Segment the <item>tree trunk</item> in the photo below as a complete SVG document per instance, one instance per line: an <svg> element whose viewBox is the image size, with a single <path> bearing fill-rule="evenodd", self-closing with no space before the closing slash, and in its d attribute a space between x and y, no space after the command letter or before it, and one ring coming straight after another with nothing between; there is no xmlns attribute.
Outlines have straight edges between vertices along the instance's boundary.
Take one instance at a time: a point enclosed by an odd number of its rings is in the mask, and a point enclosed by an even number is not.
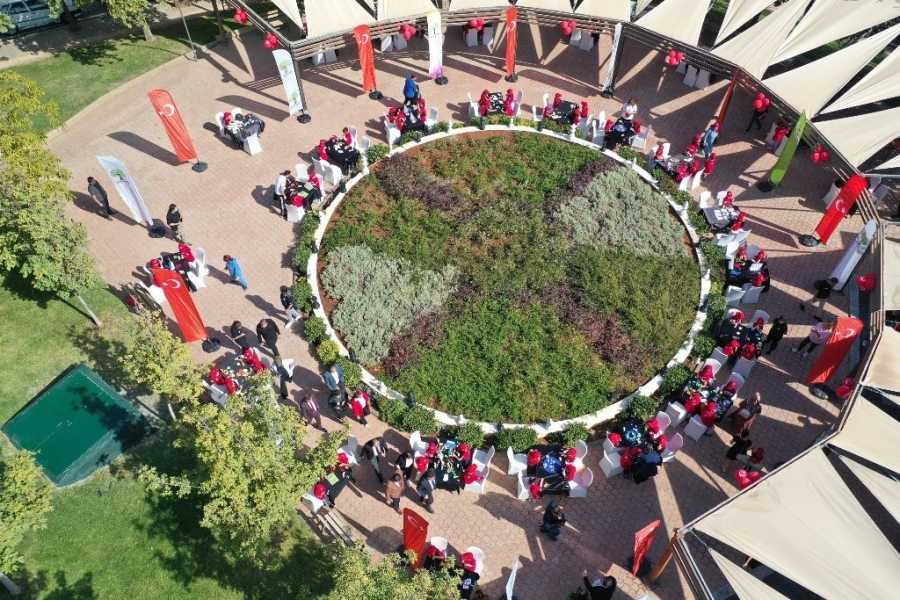
<svg viewBox="0 0 900 600"><path fill-rule="evenodd" d="M21 594L21 590L19 586L13 581L7 577L5 573L0 572L0 581L3 585L9 592L13 596L17 596Z"/></svg>
<svg viewBox="0 0 900 600"><path fill-rule="evenodd" d="M155 38L150 29L149 24L145 22L142 27L144 36L146 41L151 42L149 41L154 41Z"/></svg>
<svg viewBox="0 0 900 600"><path fill-rule="evenodd" d="M167 402L167 406L171 417L173 421L173 422L177 422L178 420L176 416L172 405L171 402Z"/></svg>
<svg viewBox="0 0 900 600"><path fill-rule="evenodd" d="M76 32L81 31L81 28L78 24L75 15L71 12L67 2L63 0L62 3L63 18L65 23L69 24L69 31Z"/></svg>
<svg viewBox="0 0 900 600"><path fill-rule="evenodd" d="M80 294L76 294L77 299L78 299L92 320L98 328L103 326L102 322L96 315L89 306Z"/></svg>

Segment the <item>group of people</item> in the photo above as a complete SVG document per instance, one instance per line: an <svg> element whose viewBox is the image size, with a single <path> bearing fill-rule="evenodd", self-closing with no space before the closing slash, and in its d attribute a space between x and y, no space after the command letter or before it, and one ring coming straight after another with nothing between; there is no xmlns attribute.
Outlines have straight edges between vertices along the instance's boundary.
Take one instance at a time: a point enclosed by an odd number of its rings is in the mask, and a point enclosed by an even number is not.
<svg viewBox="0 0 900 600"><path fill-rule="evenodd" d="M653 159L662 165L665 170L679 183L683 180L694 176L700 172L701 179L705 179L714 172L717 162L717 154L712 150L719 137L719 124L713 122L705 132L695 134L683 154L667 159L663 159L664 150L661 142L658 146ZM701 153L706 159L702 162L697 155Z"/></svg>
<svg viewBox="0 0 900 600"><path fill-rule="evenodd" d="M786 322L783 316L776 319L770 328L771 338L763 332L766 322L764 318L760 316L751 324L744 324L745 316L743 312L735 309L722 323L719 328L716 337L717 345L725 355L729 357L729 364L734 364L740 356L749 360L756 360L762 352L766 343L771 343L770 354L777 346L786 329Z"/></svg>
<svg viewBox="0 0 900 600"><path fill-rule="evenodd" d="M173 271L179 275L187 289L192 293L197 291L196 286L188 274L196 261L193 251L190 246L181 241L178 245L178 251L174 253L162 253L159 257L151 259L146 265L151 269L165 269ZM157 286L161 286L161 283L155 274L152 277L152 283Z"/></svg>
<svg viewBox="0 0 900 600"><path fill-rule="evenodd" d="M250 113L247 114L226 112L223 115L222 121L226 135L231 139L236 149L241 149L245 140L253 135L261 135L265 128L265 122L254 114Z"/></svg>
<svg viewBox="0 0 900 600"><path fill-rule="evenodd" d="M387 118L388 122L391 126L395 127L402 133L413 131L427 132L426 120L427 118L427 109L425 99L421 97L417 97L414 104L408 105L405 104L397 107L390 107L387 114Z"/></svg>
<svg viewBox="0 0 900 600"><path fill-rule="evenodd" d="M579 125L583 119L586 119L590 117L588 102L583 100L579 103L564 100L561 93L557 92L554 96L552 103L545 106L543 110L543 118L562 124L571 125ZM507 95L507 104L511 96L512 90L508 90Z"/></svg>
<svg viewBox="0 0 900 600"><path fill-rule="evenodd" d="M359 151L356 147L356 141L353 136L348 127L344 127L340 138L337 136L332 136L327 140L321 138L316 148L316 152L321 160L327 163L338 165L343 174L347 174L357 163L361 155Z"/></svg>
<svg viewBox="0 0 900 600"><path fill-rule="evenodd" d="M513 90L511 88L506 91L505 96L499 92L492 93L487 89L483 90L478 102L478 114L483 117L493 114L505 114L513 118L518 111L518 108Z"/></svg>
<svg viewBox="0 0 900 600"><path fill-rule="evenodd" d="M654 418L645 422L638 420L630 420L619 423L608 437L609 442L616 447L624 447L625 449L620 456L620 465L623 469L625 478L630 479L639 484L658 474L658 470L663 462L662 455L668 444L668 439L661 429L658 420Z"/></svg>
<svg viewBox="0 0 900 600"><path fill-rule="evenodd" d="M563 494L569 492L569 482L573 481L577 473L579 465L576 448L557 445L538 445L529 449L526 454L526 474L529 478L530 501L540 500L546 494Z"/></svg>
<svg viewBox="0 0 900 600"><path fill-rule="evenodd" d="M287 219L287 206L293 205L309 211L316 202L320 201L323 195L323 184L320 177L313 167L309 167L308 171L304 177L299 176L294 177L289 169L279 174L276 180L274 190L274 202L279 205L282 218Z"/></svg>

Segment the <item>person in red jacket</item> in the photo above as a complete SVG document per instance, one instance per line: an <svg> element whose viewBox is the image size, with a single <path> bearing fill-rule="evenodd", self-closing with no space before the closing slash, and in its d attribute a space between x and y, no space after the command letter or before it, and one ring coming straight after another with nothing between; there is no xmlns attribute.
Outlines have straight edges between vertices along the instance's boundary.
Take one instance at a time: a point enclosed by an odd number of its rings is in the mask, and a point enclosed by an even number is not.
<svg viewBox="0 0 900 600"><path fill-rule="evenodd" d="M783 124L779 124L776 128L773 134L772 139L772 143L769 144L769 148L771 152L775 152L778 147L781 143L784 137L788 134L790 130L787 126Z"/></svg>
<svg viewBox="0 0 900 600"><path fill-rule="evenodd" d="M536 471L537 466L540 464L542 456L540 451L535 449L531 449L527 454L527 475L533 475Z"/></svg>
<svg viewBox="0 0 900 600"><path fill-rule="evenodd" d="M715 168L716 164L716 153L711 153L705 163L703 168L703 172L701 178L705 180L708 176L712 174Z"/></svg>
<svg viewBox="0 0 900 600"><path fill-rule="evenodd" d="M321 139L317 148L317 152L321 160L328 160L328 155L326 149L326 140Z"/></svg>
<svg viewBox="0 0 900 600"><path fill-rule="evenodd" d="M554 97L553 103L552 105L554 109L555 110L559 105L562 101L562 94L557 92Z"/></svg>
<svg viewBox="0 0 900 600"><path fill-rule="evenodd" d="M357 390L354 394L351 403L352 410L355 416L361 424L368 428L369 425L365 417L370 414L369 403L369 395L363 390Z"/></svg>

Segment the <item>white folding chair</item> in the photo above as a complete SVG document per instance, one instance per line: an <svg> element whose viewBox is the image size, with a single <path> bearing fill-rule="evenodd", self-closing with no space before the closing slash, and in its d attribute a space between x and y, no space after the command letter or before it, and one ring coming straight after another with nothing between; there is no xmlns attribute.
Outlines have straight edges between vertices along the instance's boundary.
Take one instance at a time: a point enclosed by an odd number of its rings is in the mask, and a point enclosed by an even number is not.
<svg viewBox="0 0 900 600"><path fill-rule="evenodd" d="M486 46L492 46L494 38L494 30L493 26L484 26L482 32L482 44Z"/></svg>
<svg viewBox="0 0 900 600"><path fill-rule="evenodd" d="M576 457L575 461L576 469L578 469L583 465L584 459L588 451L588 447L586 443L582 440L578 440L575 445Z"/></svg>
<svg viewBox="0 0 900 600"><path fill-rule="evenodd" d="M545 93L543 96L543 108L546 108L550 103L550 97L549 93Z"/></svg>
<svg viewBox="0 0 900 600"><path fill-rule="evenodd" d="M222 138L226 138L227 136L225 132L224 119L224 112L220 112L215 115L215 120L217 124L219 133L217 134Z"/></svg>
<svg viewBox="0 0 900 600"><path fill-rule="evenodd" d="M734 233L735 236L734 241L735 241L742 245L745 245L748 238L752 230L746 230L742 229Z"/></svg>
<svg viewBox="0 0 900 600"><path fill-rule="evenodd" d="M241 108L237 107L233 107L231 110L232 118L233 118L237 115L242 115L243 117L243 112Z"/></svg>
<svg viewBox="0 0 900 600"><path fill-rule="evenodd" d="M575 476L573 480L569 482L569 497L586 497L587 493L587 490L593 482L594 476L593 471L589 468L585 468L583 472Z"/></svg>
<svg viewBox="0 0 900 600"><path fill-rule="evenodd" d="M437 123L439 111L437 107L431 107L430 109L428 119L427 117L425 121L425 125L429 130Z"/></svg>
<svg viewBox="0 0 900 600"><path fill-rule="evenodd" d="M733 371L730 375L727 382L721 387L724 388L729 382L734 381L736 386L736 390L735 395L742 388L745 382L745 377L738 373Z"/></svg>
<svg viewBox="0 0 900 600"><path fill-rule="evenodd" d="M466 548L465 552L470 553L474 556L476 563L476 567L475 572L480 575L483 569L483 563L485 555L483 550L477 547L473 546Z"/></svg>
<svg viewBox="0 0 900 600"><path fill-rule="evenodd" d="M698 69L692 66L688 66L686 72L683 83L689 87L693 87L697 80L698 74Z"/></svg>
<svg viewBox="0 0 900 600"><path fill-rule="evenodd" d="M677 66L675 72L679 74L686 74L687 70L687 66L688 66L686 61L682 60Z"/></svg>
<svg viewBox="0 0 900 600"><path fill-rule="evenodd" d="M388 36L380 39L380 50L385 53L393 51L394 40L393 42L393 36Z"/></svg>
<svg viewBox="0 0 900 600"><path fill-rule="evenodd" d="M754 313L749 321L751 325L759 318L762 317L764 321L764 325L769 323L770 317L768 313L762 310L757 309Z"/></svg>
<svg viewBox="0 0 900 600"><path fill-rule="evenodd" d="M540 123L543 119L543 114L541 113L539 114L536 106L532 106L533 121L536 123Z"/></svg>
<svg viewBox="0 0 900 600"><path fill-rule="evenodd" d="M695 212L701 212L703 209L708 208L708 203L711 196L711 192L707 191L702 191L695 207Z"/></svg>
<svg viewBox="0 0 900 600"><path fill-rule="evenodd" d="M747 244L746 249L747 257L752 260L759 251L759 246L754 244Z"/></svg>
<svg viewBox="0 0 900 600"><path fill-rule="evenodd" d="M691 178L690 186L690 190L696 189L700 184L702 180L702 170L694 174Z"/></svg>
<svg viewBox="0 0 900 600"><path fill-rule="evenodd" d="M702 421L699 416L694 415L689 421L684 430L684 435L693 439L698 442L700 438L707 431L707 426Z"/></svg>
<svg viewBox="0 0 900 600"><path fill-rule="evenodd" d="M516 474L517 478L517 499L522 500L526 500L530 498L530 489L525 483L523 479L522 472L518 471Z"/></svg>
<svg viewBox="0 0 900 600"><path fill-rule="evenodd" d="M741 245L736 242L731 242L725 246L725 254L726 258L730 261L734 259Z"/></svg>
<svg viewBox="0 0 900 600"><path fill-rule="evenodd" d="M594 44L594 37L591 32L584 31L582 35L581 40L579 44L579 48L584 51L589 51L593 48Z"/></svg>
<svg viewBox="0 0 900 600"><path fill-rule="evenodd" d="M734 286L728 286L725 294L726 302L727 306L735 307L741 304L741 301L744 295L744 291L743 288Z"/></svg>
<svg viewBox="0 0 900 600"><path fill-rule="evenodd" d="M253 156L263 151L262 150L259 140L258 134L253 134L245 139L243 142L242 147L245 152L250 155Z"/></svg>
<svg viewBox="0 0 900 600"><path fill-rule="evenodd" d="M199 276L205 276L210 274L210 271L207 265L205 251L202 247L198 247L193 250L195 257L196 271Z"/></svg>
<svg viewBox="0 0 900 600"><path fill-rule="evenodd" d="M775 156L780 156L787 144L791 136L785 135L782 139L775 151Z"/></svg>
<svg viewBox="0 0 900 600"><path fill-rule="evenodd" d="M517 92L516 101L515 99L516 104L521 105L522 102L524 97L524 90L520 89L518 93Z"/></svg>
<svg viewBox="0 0 900 600"><path fill-rule="evenodd" d="M324 501L320 500L313 495L312 490L302 496L301 502L310 509L313 514L316 514L320 508L324 505Z"/></svg>
<svg viewBox="0 0 900 600"><path fill-rule="evenodd" d="M488 451L476 450L473 455L473 463L481 467L489 467L495 454L495 447L492 445Z"/></svg>
<svg viewBox="0 0 900 600"><path fill-rule="evenodd" d="M605 453L618 453L618 448L610 442L608 432L607 435L603 442L603 448Z"/></svg>
<svg viewBox="0 0 900 600"><path fill-rule="evenodd" d="M356 126L350 125L348 128L351 137L352 147L358 148L358 131Z"/></svg>
<svg viewBox="0 0 900 600"><path fill-rule="evenodd" d="M161 287L154 285L149 285L145 284L142 280L139 280L139 284L145 288L154 300L159 304L165 303L166 301L165 293Z"/></svg>
<svg viewBox="0 0 900 600"><path fill-rule="evenodd" d="M359 460L359 456L357 453L359 443L357 437L351 434L348 438L348 443L339 448L339 452L343 452L348 456L349 465L358 464Z"/></svg>
<svg viewBox="0 0 900 600"><path fill-rule="evenodd" d="M724 354L721 348L715 347L711 353L710 358L718 361L723 364L727 363L728 356Z"/></svg>
<svg viewBox="0 0 900 600"><path fill-rule="evenodd" d="M203 277L199 276L192 271L187 271L188 278L193 284L197 289L206 288L207 286Z"/></svg>
<svg viewBox="0 0 900 600"><path fill-rule="evenodd" d="M489 465L485 465L478 469L478 475L483 478L481 481L476 481L470 484L466 484L463 490L469 492L476 493L484 495L487 482L487 477L489 473L490 469Z"/></svg>
<svg viewBox="0 0 900 600"><path fill-rule="evenodd" d="M616 452L610 453L604 452L603 457L599 464L600 468L608 479L624 472L624 470L621 465L621 455Z"/></svg>
<svg viewBox="0 0 900 600"><path fill-rule="evenodd" d="M761 292L765 289L764 286L753 287L746 283L742 290L744 292L740 300L740 304L753 304L758 302L760 297Z"/></svg>
<svg viewBox="0 0 900 600"><path fill-rule="evenodd" d="M605 141L605 130L603 129L603 125L604 121L595 120L592 125L592 129L593 129L591 141L592 143L602 147Z"/></svg>
<svg viewBox="0 0 900 600"><path fill-rule="evenodd" d="M750 360L740 356L732 372L733 375L736 374L746 379L758 361L754 360Z"/></svg>
<svg viewBox="0 0 900 600"><path fill-rule="evenodd" d="M422 441L420 431L415 431L410 434L410 443L411 449L415 454L419 454L424 455L427 450L428 444Z"/></svg>
<svg viewBox="0 0 900 600"><path fill-rule="evenodd" d="M303 163L296 163L295 166L295 178L298 182L302 183L306 183L309 178L308 172L309 170L308 166Z"/></svg>
<svg viewBox="0 0 900 600"><path fill-rule="evenodd" d="M667 413L659 410L655 417L659 425L659 432L662 433L671 426L671 418Z"/></svg>
<svg viewBox="0 0 900 600"><path fill-rule="evenodd" d="M671 422L673 428L678 426L683 421L687 418L687 411L681 403L677 401L669 402L665 412L669 415Z"/></svg>
<svg viewBox="0 0 900 600"><path fill-rule="evenodd" d="M324 52L324 56L326 64L327 63L336 62L336 53L334 49L329 49Z"/></svg>
<svg viewBox="0 0 900 600"><path fill-rule="evenodd" d="M527 454L515 454L511 446L507 448L508 468L507 474L512 475L522 472L527 469Z"/></svg>
<svg viewBox="0 0 900 600"><path fill-rule="evenodd" d="M386 123L386 128L385 128L387 140L389 145L392 145L399 140L402 134L399 128L393 126Z"/></svg>
<svg viewBox="0 0 900 600"><path fill-rule="evenodd" d="M663 462L669 462L674 459L675 456L683 446L684 440L680 433L676 433L668 443L666 448L661 455Z"/></svg>
<svg viewBox="0 0 900 600"><path fill-rule="evenodd" d="M727 195L727 190L723 191L721 191L717 193L716 198L716 207L720 207L723 206L724 200L724 199Z"/></svg>
<svg viewBox="0 0 900 600"><path fill-rule="evenodd" d="M577 47L580 45L582 37L582 30L575 28L570 35L569 45Z"/></svg>
<svg viewBox="0 0 900 600"><path fill-rule="evenodd" d="M637 149L642 149L646 148L647 140L650 133L652 129L652 126L647 126L641 133L637 135L632 139L631 146Z"/></svg>
<svg viewBox="0 0 900 600"><path fill-rule="evenodd" d="M711 73L708 71L700 69L696 80L694 84L695 88L703 90L709 86Z"/></svg>
<svg viewBox="0 0 900 600"><path fill-rule="evenodd" d="M430 545L431 545L438 549L446 555L448 546L448 542L445 538L437 536L433 536L430 541Z"/></svg>
<svg viewBox="0 0 900 600"><path fill-rule="evenodd" d="M711 358L707 358L703 363L703 367L709 366L712 367L714 377L721 368L722 364L721 362L715 359Z"/></svg>
<svg viewBox="0 0 900 600"><path fill-rule="evenodd" d="M364 153L369 149L371 145L371 141L367 136L363 136L360 148L359 148L362 153Z"/></svg>
<svg viewBox="0 0 900 600"><path fill-rule="evenodd" d="M586 118L581 119L577 127L581 131L586 139L591 129L591 126L594 121L593 114L592 114Z"/></svg>
<svg viewBox="0 0 900 600"><path fill-rule="evenodd" d="M394 50L402 50L407 49L408 45L406 39L400 34L395 34L393 37L393 44Z"/></svg>
<svg viewBox="0 0 900 600"><path fill-rule="evenodd" d="M685 176L681 181L679 184L679 190L682 191L688 191L691 181L691 177L689 176Z"/></svg>
<svg viewBox="0 0 900 600"><path fill-rule="evenodd" d="M288 222L293 223L297 223L301 222L306 211L301 207L294 206L293 204L289 204L286 208Z"/></svg>
<svg viewBox="0 0 900 600"><path fill-rule="evenodd" d="M474 47L478 45L478 32L476 28L471 28L466 31L465 36L465 42L468 47Z"/></svg>
<svg viewBox="0 0 900 600"><path fill-rule="evenodd" d="M765 139L767 144L772 144L774 140L774 134L776 129L778 125L777 121L771 123L770 129Z"/></svg>

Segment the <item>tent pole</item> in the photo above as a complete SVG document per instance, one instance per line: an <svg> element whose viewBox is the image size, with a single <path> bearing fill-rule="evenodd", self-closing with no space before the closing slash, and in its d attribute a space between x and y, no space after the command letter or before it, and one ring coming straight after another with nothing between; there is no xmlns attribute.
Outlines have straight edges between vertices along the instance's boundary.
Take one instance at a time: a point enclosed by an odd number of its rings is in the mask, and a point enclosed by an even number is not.
<svg viewBox="0 0 900 600"><path fill-rule="evenodd" d="M220 41L227 46L228 42L228 38L224 29L221 13L216 0L211 0L214 12L218 26L220 37Z"/></svg>
<svg viewBox="0 0 900 600"><path fill-rule="evenodd" d="M681 536L680 532L676 531L673 535L664 552L658 562L656 566L650 574L649 579L650 582L656 582L671 560L675 549L675 544Z"/></svg>

